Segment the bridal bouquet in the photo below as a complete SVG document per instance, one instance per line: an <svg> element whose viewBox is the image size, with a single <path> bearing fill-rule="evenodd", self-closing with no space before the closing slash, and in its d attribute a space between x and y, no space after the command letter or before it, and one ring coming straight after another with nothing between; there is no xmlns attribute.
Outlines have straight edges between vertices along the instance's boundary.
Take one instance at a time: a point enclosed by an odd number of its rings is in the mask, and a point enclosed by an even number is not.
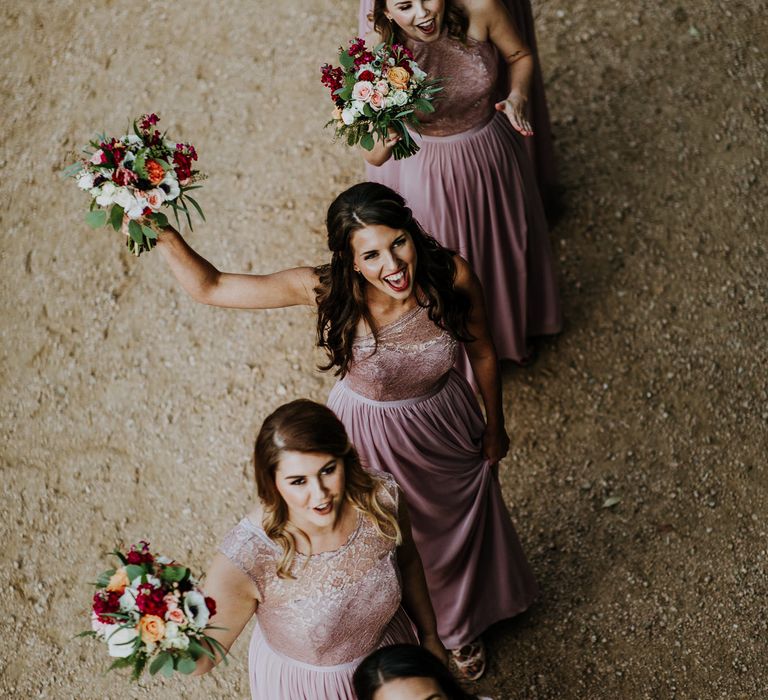
<svg viewBox="0 0 768 700"><path fill-rule="evenodd" d="M435 96L442 88L437 85L437 80L430 80L413 59L413 54L406 47L396 44L380 44L372 52L366 49L363 39L357 38L351 41L348 49L339 48L339 67L323 64L321 82L330 90L335 106L333 119L326 124L335 126L337 137L345 138L348 145L352 146L358 143L367 150L373 149L375 136L382 141L386 139L390 128L395 129L401 137L392 150L395 159L405 158L420 150L405 125L418 129L419 121L416 112L432 113L435 109L432 103Z"/></svg>
<svg viewBox="0 0 768 700"><path fill-rule="evenodd" d="M109 668L132 668L132 678L137 681L148 663L152 676L159 672L168 678L175 670L188 675L195 670L196 660L205 655L213 659L217 651L226 662L226 652L219 642L206 634L207 630L218 629L207 624L216 611L215 600L203 595L189 569L165 557L152 554L147 542L141 541L125 553L116 550L112 553L120 560L120 566L103 572L95 584L97 590L92 599L91 629L78 635L94 637L106 643L109 655L116 658Z"/></svg>
<svg viewBox="0 0 768 700"><path fill-rule="evenodd" d="M159 118L155 113L141 116L133 122L133 132L116 139L100 135L84 149L85 157L65 170L65 174L75 178L79 187L89 192L92 198L86 221L93 229L110 224L118 232L123 226L123 218L127 217L127 245L135 256L154 247L157 237L156 227L168 226L168 218L162 209L170 207L179 225L179 212L183 213L192 229L189 204L205 219L201 207L189 192L200 187L194 183L205 177L192 166L198 157L194 146L170 140L156 128Z"/></svg>

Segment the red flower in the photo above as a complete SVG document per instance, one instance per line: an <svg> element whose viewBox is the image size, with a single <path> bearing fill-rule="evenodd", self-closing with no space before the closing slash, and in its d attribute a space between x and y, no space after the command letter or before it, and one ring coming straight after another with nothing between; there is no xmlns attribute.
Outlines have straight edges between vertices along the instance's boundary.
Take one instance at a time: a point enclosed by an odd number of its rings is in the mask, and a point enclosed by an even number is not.
<svg viewBox="0 0 768 700"><path fill-rule="evenodd" d="M354 56L364 51L365 47L365 39L358 37L350 41L350 46L347 52L349 56Z"/></svg>
<svg viewBox="0 0 768 700"><path fill-rule="evenodd" d="M363 70L358 77L358 80L365 81L369 81L371 82L375 80L375 76L374 73L368 70Z"/></svg>
<svg viewBox="0 0 768 700"><path fill-rule="evenodd" d="M373 62L374 58L373 54L367 51L365 51L354 59L354 67L357 68L365 64L369 64Z"/></svg>
<svg viewBox="0 0 768 700"><path fill-rule="evenodd" d="M103 589L93 595L93 604L92 609L99 621L106 624L116 624L117 620L114 617L104 616L108 613L117 613L119 610L119 602L121 595L118 591L109 592Z"/></svg>
<svg viewBox="0 0 768 700"><path fill-rule="evenodd" d="M138 176L131 170L120 165L115 171L112 178L115 183L122 186L127 186L133 184L138 180Z"/></svg>
<svg viewBox="0 0 768 700"><path fill-rule="evenodd" d="M137 590L136 603L137 607L142 614L155 615L163 617L167 610L167 604L164 599L165 593L161 588L156 588L151 584L145 583L139 585Z"/></svg>
<svg viewBox="0 0 768 700"><path fill-rule="evenodd" d="M205 604L210 614L210 617L213 617L216 613L216 604L214 599L205 595L204 600Z"/></svg>
<svg viewBox="0 0 768 700"><path fill-rule="evenodd" d="M149 543L143 540L132 546L126 557L127 563L133 565L140 565L146 563L151 563L155 560L149 549Z"/></svg>
<svg viewBox="0 0 768 700"><path fill-rule="evenodd" d="M148 132L151 126L153 126L159 122L159 117L154 113L150 113L152 114L143 115L139 122L139 128L143 131Z"/></svg>
<svg viewBox="0 0 768 700"><path fill-rule="evenodd" d="M321 68L322 75L321 80L322 84L330 90L331 94L331 97L335 102L336 98L333 93L343 86L343 70L339 67L335 68L329 64L324 64Z"/></svg>

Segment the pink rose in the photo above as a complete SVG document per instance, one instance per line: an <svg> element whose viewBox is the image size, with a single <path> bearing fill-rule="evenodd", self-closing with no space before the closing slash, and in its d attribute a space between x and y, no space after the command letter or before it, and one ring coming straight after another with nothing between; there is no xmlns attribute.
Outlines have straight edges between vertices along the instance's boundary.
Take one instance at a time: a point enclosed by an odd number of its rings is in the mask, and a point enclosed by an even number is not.
<svg viewBox="0 0 768 700"><path fill-rule="evenodd" d="M99 149L91 156L90 161L93 164L98 165L102 164L104 155L102 150Z"/></svg>
<svg viewBox="0 0 768 700"><path fill-rule="evenodd" d="M152 210L158 210L164 202L166 198L165 192L160 188L155 188L144 193L147 204Z"/></svg>
<svg viewBox="0 0 768 700"><path fill-rule="evenodd" d="M385 101L385 97L381 93L377 91L373 91L370 97L369 102L371 108L377 111L381 109L384 105Z"/></svg>
<svg viewBox="0 0 768 700"><path fill-rule="evenodd" d="M368 81L360 81L355 84L352 93L352 99L367 102L374 91L372 83Z"/></svg>
<svg viewBox="0 0 768 700"><path fill-rule="evenodd" d="M389 91L389 83L385 80L379 80L375 86L375 90L385 97Z"/></svg>
<svg viewBox="0 0 768 700"><path fill-rule="evenodd" d="M168 610L170 611L174 610L178 608L178 598L176 594L172 593L169 593L164 596L164 601L166 604Z"/></svg>
<svg viewBox="0 0 768 700"><path fill-rule="evenodd" d="M166 614L166 619L172 622L179 624L183 624L186 622L186 618L182 610L177 607L172 610L168 610Z"/></svg>

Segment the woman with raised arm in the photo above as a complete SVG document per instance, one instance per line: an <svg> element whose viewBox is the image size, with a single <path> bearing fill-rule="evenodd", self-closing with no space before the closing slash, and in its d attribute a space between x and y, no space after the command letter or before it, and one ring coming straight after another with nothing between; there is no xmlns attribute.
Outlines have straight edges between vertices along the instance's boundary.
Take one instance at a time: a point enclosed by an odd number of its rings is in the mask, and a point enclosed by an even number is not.
<svg viewBox="0 0 768 700"><path fill-rule="evenodd" d="M400 642L416 642L411 623L415 625L424 648L445 661L447 657L439 639L419 557L412 540L406 507L392 476L365 472L341 422L328 408L308 400L297 400L280 407L265 420L256 441L254 459L258 500L255 508L228 533L206 576L205 590L218 601L212 634L227 651L253 616L257 616L248 654L251 691L253 700L353 700L352 675L361 658L380 646ZM198 660L197 674L210 670L221 657L217 654Z"/></svg>
<svg viewBox="0 0 768 700"><path fill-rule="evenodd" d="M391 473L404 493L437 618L439 637L468 677L479 677L484 669L484 648L478 637L492 623L524 611L538 591L505 506L494 466L506 455L509 443L504 423L498 362L488 330L481 285L465 260L426 235L401 196L379 183L361 183L340 194L328 209L327 222L331 263L314 268L295 268L267 275L223 274L197 254L170 228L160 235L157 247L185 289L202 303L239 308L273 308L301 304L318 305L317 343L328 352L327 368L341 375L327 402L343 422L366 467ZM467 380L452 368L460 343L465 347L485 406L485 420Z"/></svg>
<svg viewBox="0 0 768 700"><path fill-rule="evenodd" d="M558 289L548 235L548 228L531 161L525 149L525 141L533 132L526 113L534 64L529 48L521 39L508 12L500 0L374 0L372 14L375 30L367 38L369 45L392 40L410 49L419 65L429 76L441 79L444 89L438 96L435 113L421 115L421 136L413 134L421 149L413 156L398 161L391 157L398 135L361 152L368 163L367 178L387 185L404 196L419 222L442 244L460 253L470 264L484 286L493 338L500 358L526 364L533 357L532 337L559 333L562 323ZM499 99L497 84L503 60L509 74L505 98Z"/></svg>

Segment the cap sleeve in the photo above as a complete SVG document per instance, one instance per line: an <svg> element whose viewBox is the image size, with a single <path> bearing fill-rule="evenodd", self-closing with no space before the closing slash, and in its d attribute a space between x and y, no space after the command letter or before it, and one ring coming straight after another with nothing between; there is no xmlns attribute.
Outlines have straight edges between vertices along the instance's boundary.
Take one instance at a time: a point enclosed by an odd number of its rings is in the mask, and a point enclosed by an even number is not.
<svg viewBox="0 0 768 700"><path fill-rule="evenodd" d="M259 534L258 529L245 517L225 536L219 547L220 551L248 576L256 584L259 595L259 599L263 601L263 589L264 575L271 561L274 569L274 552Z"/></svg>
<svg viewBox="0 0 768 700"><path fill-rule="evenodd" d="M397 516L399 505L399 488L397 483L391 474L384 472L376 472L373 476L379 483L379 493L384 494L384 504L390 507L393 515Z"/></svg>

